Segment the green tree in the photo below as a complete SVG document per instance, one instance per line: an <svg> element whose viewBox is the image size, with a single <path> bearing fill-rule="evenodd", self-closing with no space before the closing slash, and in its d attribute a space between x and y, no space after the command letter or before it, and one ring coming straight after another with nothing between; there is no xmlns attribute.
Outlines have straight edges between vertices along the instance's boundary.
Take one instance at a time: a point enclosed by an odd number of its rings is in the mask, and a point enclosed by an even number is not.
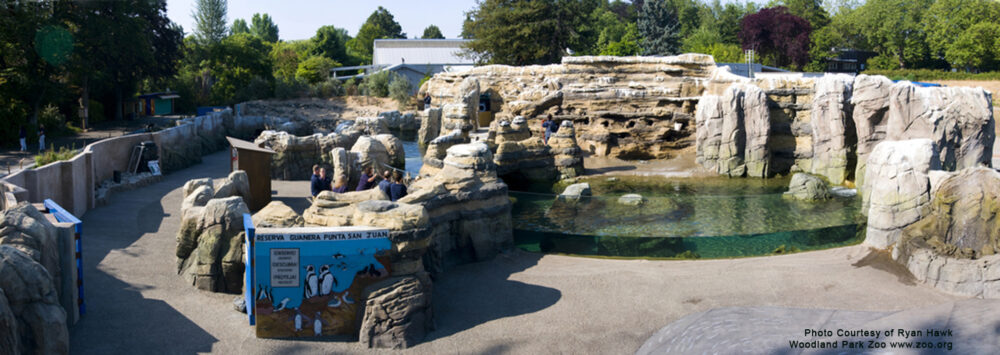
<svg viewBox="0 0 1000 355"><path fill-rule="evenodd" d="M815 31L826 26L830 21L830 17L829 15L822 5L822 1L818 0L780 0L779 4L788 8L789 12L795 15L805 19L809 22L813 30Z"/></svg>
<svg viewBox="0 0 1000 355"><path fill-rule="evenodd" d="M946 58L953 67L976 71L985 70L995 70L1000 69L1000 34L1000 24L989 22L980 22L970 27L960 35L949 47L946 53Z"/></svg>
<svg viewBox="0 0 1000 355"><path fill-rule="evenodd" d="M227 36L227 0L196 0L196 10L192 15L195 20L195 27L194 36L199 42L207 44L217 43Z"/></svg>
<svg viewBox="0 0 1000 355"><path fill-rule="evenodd" d="M929 51L925 36L923 18L924 13L931 5L934 0L869 0L866 4L857 9L853 14L856 18L856 24L872 45L872 49L881 54L894 59L899 68L910 68L917 67L926 62L929 57Z"/></svg>
<svg viewBox="0 0 1000 355"><path fill-rule="evenodd" d="M323 56L343 64L348 65L358 64L358 60L354 58L349 54L346 46L351 39L346 30L332 26L322 26L317 30L316 34L311 40L313 46L309 54Z"/></svg>
<svg viewBox="0 0 1000 355"><path fill-rule="evenodd" d="M245 20L239 18L234 20L232 25L230 28L230 35L235 34L250 33L250 29L247 24Z"/></svg>
<svg viewBox="0 0 1000 355"><path fill-rule="evenodd" d="M592 36L580 34L582 30L587 29L583 24L599 3L594 1L564 0L486 0L478 3L476 8L466 14L470 20L465 22L463 29L465 36L473 39L466 47L468 55L481 63L523 65L557 63L567 51L584 52L594 45L587 40Z"/></svg>
<svg viewBox="0 0 1000 355"><path fill-rule="evenodd" d="M631 56L638 55L641 51L639 44L639 33L635 23L630 23L626 26L626 30L619 40L612 41L602 48L599 54L601 55L624 56Z"/></svg>
<svg viewBox="0 0 1000 355"><path fill-rule="evenodd" d="M424 31L421 37L423 39L443 39L445 38L438 27L432 24L427 27Z"/></svg>
<svg viewBox="0 0 1000 355"><path fill-rule="evenodd" d="M1000 23L1000 2L989 0L936 0L930 6L923 17L923 29L926 34L926 40L932 57L944 57L946 52L952 44L956 43L956 39L973 25L985 22Z"/></svg>
<svg viewBox="0 0 1000 355"><path fill-rule="evenodd" d="M273 68L272 72L275 79L294 78L302 57L308 54L310 43L301 43L309 41L285 41L283 42L277 42L273 44L269 55Z"/></svg>
<svg viewBox="0 0 1000 355"><path fill-rule="evenodd" d="M642 38L641 45L644 55L670 55L678 53L680 46L680 25L675 12L670 3L665 0L646 0L638 14L637 26Z"/></svg>
<svg viewBox="0 0 1000 355"><path fill-rule="evenodd" d="M363 62L370 63L372 59L373 44L375 39L398 38L406 38L406 34L402 32L401 26L395 20L392 14L380 5L377 10L373 12L359 30L356 37L348 41L348 47L361 58Z"/></svg>
<svg viewBox="0 0 1000 355"><path fill-rule="evenodd" d="M330 69L340 66L340 64L329 58L321 56L312 56L299 63L299 64L295 73L295 77L300 80L306 81L310 84L315 84L327 80L329 77Z"/></svg>
<svg viewBox="0 0 1000 355"><path fill-rule="evenodd" d="M255 13L251 20L251 25L248 32L267 42L273 43L279 41L279 31L278 26L274 23L269 15L265 13L261 14Z"/></svg>

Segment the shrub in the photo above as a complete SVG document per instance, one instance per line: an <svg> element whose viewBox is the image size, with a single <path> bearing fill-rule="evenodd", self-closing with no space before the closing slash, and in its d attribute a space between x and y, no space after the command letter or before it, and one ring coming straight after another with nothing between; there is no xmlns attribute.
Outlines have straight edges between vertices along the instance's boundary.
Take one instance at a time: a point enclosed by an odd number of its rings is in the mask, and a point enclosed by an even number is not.
<svg viewBox="0 0 1000 355"><path fill-rule="evenodd" d="M260 99L269 98L273 92L272 85L268 80L262 77L254 76L246 86L237 89L235 95L234 95L236 102L242 102Z"/></svg>
<svg viewBox="0 0 1000 355"><path fill-rule="evenodd" d="M401 75L395 75L391 80L388 90L389 90L389 96L396 101L401 109L405 107L411 96L412 85L407 78Z"/></svg>
<svg viewBox="0 0 1000 355"><path fill-rule="evenodd" d="M345 92L344 88L340 81L331 77L330 79L312 85L311 90L313 96L321 98L328 98L336 96L343 96Z"/></svg>
<svg viewBox="0 0 1000 355"><path fill-rule="evenodd" d="M38 114L38 123L46 127L47 133L57 133L63 128L66 122L65 116L62 114L56 106L49 104L44 107Z"/></svg>
<svg viewBox="0 0 1000 355"><path fill-rule="evenodd" d="M329 78L330 69L341 66L340 64L329 58L321 56L312 56L298 64L298 65L295 75L297 79L303 80L311 84L315 84L325 81Z"/></svg>
<svg viewBox="0 0 1000 355"><path fill-rule="evenodd" d="M274 94L275 97L279 99L289 99L302 97L307 95L310 89L308 83L294 78L276 79Z"/></svg>
<svg viewBox="0 0 1000 355"><path fill-rule="evenodd" d="M396 76L399 75L390 71L384 70L365 77L359 87L361 94L369 96L384 97L389 96L389 86L392 76Z"/></svg>
<svg viewBox="0 0 1000 355"><path fill-rule="evenodd" d="M344 82L343 87L346 95L354 96L359 94L359 90L356 78L350 78Z"/></svg>
<svg viewBox="0 0 1000 355"><path fill-rule="evenodd" d="M75 146L71 148L62 147L58 150L54 149L54 145L50 145L49 149L42 153L34 156L36 167L40 167L58 161L68 160L74 157L76 154Z"/></svg>

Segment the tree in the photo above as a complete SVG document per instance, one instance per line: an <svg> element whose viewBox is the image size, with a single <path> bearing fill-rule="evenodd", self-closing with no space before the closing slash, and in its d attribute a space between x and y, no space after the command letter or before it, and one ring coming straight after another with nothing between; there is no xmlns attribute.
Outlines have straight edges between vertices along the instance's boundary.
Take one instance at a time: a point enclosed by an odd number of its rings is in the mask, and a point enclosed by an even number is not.
<svg viewBox="0 0 1000 355"><path fill-rule="evenodd" d="M800 69L809 61L810 35L812 31L808 21L792 14L783 6L761 9L758 13L745 16L741 23L741 30L739 34L743 50L753 50L760 54L760 58L772 65L781 67L792 66Z"/></svg>
<svg viewBox="0 0 1000 355"><path fill-rule="evenodd" d="M220 42L227 35L227 0L196 0L196 10L192 15L195 19L195 27L194 36L199 42L207 44Z"/></svg>
<svg viewBox="0 0 1000 355"><path fill-rule="evenodd" d="M587 42L580 32L582 24L598 3L593 1L565 0L486 0L478 3L476 8L466 14L469 19L463 26L463 36L467 38L471 37L472 41L466 45L467 55L482 63L519 65L556 63L561 59L567 49L576 52L584 51L593 44Z"/></svg>
<svg viewBox="0 0 1000 355"><path fill-rule="evenodd" d="M424 31L421 37L423 39L443 39L445 38L438 27L432 24L427 27Z"/></svg>
<svg viewBox="0 0 1000 355"><path fill-rule="evenodd" d="M822 1L818 0L781 0L781 2L788 10L792 14L805 19L809 22L813 30L818 30L829 24L830 20L829 15L822 5Z"/></svg>
<svg viewBox="0 0 1000 355"><path fill-rule="evenodd" d="M317 55L325 57L346 65L358 64L358 60L352 57L348 52L346 45L351 39L346 30L332 26L322 26L317 30L316 34L311 40L313 46L310 52L313 55Z"/></svg>
<svg viewBox="0 0 1000 355"><path fill-rule="evenodd" d="M642 37L641 45L644 55L670 55L678 53L680 46L680 26L676 13L666 0L646 0L638 14L637 27Z"/></svg>
<svg viewBox="0 0 1000 355"><path fill-rule="evenodd" d="M955 43L959 36L975 24L986 22L1000 23L1000 2L988 0L935 0L926 11L922 19L923 29L926 34L926 40L932 57L944 57L950 46Z"/></svg>
<svg viewBox="0 0 1000 355"><path fill-rule="evenodd" d="M953 67L962 68L975 71L1000 69L1000 24L989 22L980 22L970 27L959 36L949 47L946 53L946 58Z"/></svg>
<svg viewBox="0 0 1000 355"><path fill-rule="evenodd" d="M230 34L250 33L250 29L247 24L245 20L241 19L235 19L230 29Z"/></svg>
<svg viewBox="0 0 1000 355"><path fill-rule="evenodd" d="M635 23L629 23L626 27L625 33L617 40L608 42L607 45L602 48L599 54L601 55L624 56L631 56L638 55L641 51L639 44L639 33Z"/></svg>
<svg viewBox="0 0 1000 355"><path fill-rule="evenodd" d="M919 66L927 61L929 57L929 50L924 31L923 14L930 7L933 0L869 0L852 14L856 19L855 26L865 35L875 51L885 56L894 58L899 68L909 68Z"/></svg>
<svg viewBox="0 0 1000 355"><path fill-rule="evenodd" d="M348 47L361 58L365 62L371 62L374 40L378 39L395 38L406 38L406 34L402 32L401 26L394 19L393 15L383 7L379 6L377 10L373 12L359 30L357 36L353 39L349 41Z"/></svg>
<svg viewBox="0 0 1000 355"><path fill-rule="evenodd" d="M295 76L297 79L306 81L310 84L314 84L329 79L330 69L340 66L340 64L329 58L321 56L312 56L299 63Z"/></svg>
<svg viewBox="0 0 1000 355"><path fill-rule="evenodd" d="M265 13L261 14L255 13L251 20L251 25L248 32L267 42L273 43L279 41L279 31L278 26L274 23L269 15Z"/></svg>

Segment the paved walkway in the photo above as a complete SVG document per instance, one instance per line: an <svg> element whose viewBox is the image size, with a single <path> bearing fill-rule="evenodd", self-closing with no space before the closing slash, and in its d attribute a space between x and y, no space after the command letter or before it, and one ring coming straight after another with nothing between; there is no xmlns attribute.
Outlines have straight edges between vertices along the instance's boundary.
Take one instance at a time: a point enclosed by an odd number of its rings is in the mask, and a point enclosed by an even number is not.
<svg viewBox="0 0 1000 355"><path fill-rule="evenodd" d="M512 251L491 261L456 267L440 276L433 287L437 327L424 342L406 353L581 353L624 354L636 352L657 330L685 316L715 308L739 306L767 306L883 312L933 306L962 299L914 283L883 257L858 246L783 256L721 260L670 261L614 260L547 255ZM232 311L233 295L198 291L176 274L175 237L178 227L182 184L190 178L226 176L226 152L205 156L204 163L166 176L161 183L111 196L111 204L90 211L83 217L85 278L87 313L70 331L72 352L82 354L211 352L228 354L285 353L358 353L370 351L347 338L306 341L256 339L243 314ZM303 182L273 182L280 199L304 195Z"/></svg>

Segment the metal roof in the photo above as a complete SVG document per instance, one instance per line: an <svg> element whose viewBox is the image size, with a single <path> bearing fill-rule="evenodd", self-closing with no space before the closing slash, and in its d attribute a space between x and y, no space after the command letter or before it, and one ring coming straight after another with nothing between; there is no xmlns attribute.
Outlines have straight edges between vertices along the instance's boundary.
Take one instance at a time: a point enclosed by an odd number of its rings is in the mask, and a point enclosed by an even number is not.
<svg viewBox="0 0 1000 355"><path fill-rule="evenodd" d="M458 55L463 50L462 45L470 41L463 39L379 39L374 41L373 56L373 65L419 64L474 64L474 59L464 58Z"/></svg>

